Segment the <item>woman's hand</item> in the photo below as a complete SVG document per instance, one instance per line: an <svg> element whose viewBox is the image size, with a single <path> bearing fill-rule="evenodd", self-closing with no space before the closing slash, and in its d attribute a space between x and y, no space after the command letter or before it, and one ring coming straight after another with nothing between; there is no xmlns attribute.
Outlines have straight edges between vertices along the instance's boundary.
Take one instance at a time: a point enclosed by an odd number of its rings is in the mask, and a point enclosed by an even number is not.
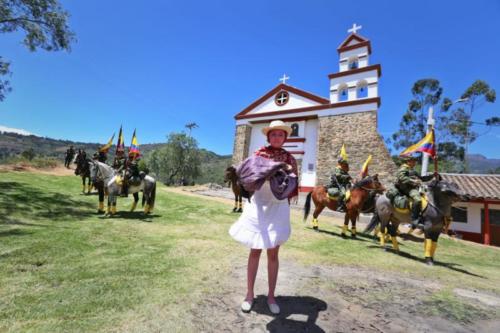
<svg viewBox="0 0 500 333"><path fill-rule="evenodd" d="M298 196L295 196L290 199L290 203L296 205L298 202Z"/></svg>
<svg viewBox="0 0 500 333"><path fill-rule="evenodd" d="M288 171L292 171L293 169L292 165L288 164L285 165L285 170Z"/></svg>

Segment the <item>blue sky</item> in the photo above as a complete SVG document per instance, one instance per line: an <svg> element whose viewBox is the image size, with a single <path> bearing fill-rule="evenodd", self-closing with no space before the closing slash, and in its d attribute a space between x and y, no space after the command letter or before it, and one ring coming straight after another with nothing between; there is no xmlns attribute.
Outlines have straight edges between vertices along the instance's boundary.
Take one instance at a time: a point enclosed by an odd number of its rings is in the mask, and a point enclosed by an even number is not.
<svg viewBox="0 0 500 333"><path fill-rule="evenodd" d="M42 136L103 143L123 124L127 144L130 140L133 129L137 128L139 143L164 142L168 133L183 130L186 123L196 121L200 127L192 132L202 147L221 154L232 153L235 114L279 83L278 79L285 73L290 76L290 85L328 97L328 74L338 71L338 57L336 49L347 35L347 30L354 22L364 27L359 33L372 41L371 64L380 63L382 67L380 90L382 105L379 111L379 131L386 137L394 132L411 97L410 90L413 83L420 78L432 77L440 80L447 96L456 99L475 79L484 79L500 94L500 41L500 1L491 0L461 1L246 1L106 1L61 1L71 15L70 24L78 39L70 53L30 52L20 44L22 36L18 34L0 34L0 54L11 61L13 74L11 80L14 90L0 106L0 125L24 129ZM471 146L470 153L481 153L491 158L500 158L500 127L481 137ZM485 105L477 112L476 121L495 115L500 116L500 98L494 105Z"/></svg>

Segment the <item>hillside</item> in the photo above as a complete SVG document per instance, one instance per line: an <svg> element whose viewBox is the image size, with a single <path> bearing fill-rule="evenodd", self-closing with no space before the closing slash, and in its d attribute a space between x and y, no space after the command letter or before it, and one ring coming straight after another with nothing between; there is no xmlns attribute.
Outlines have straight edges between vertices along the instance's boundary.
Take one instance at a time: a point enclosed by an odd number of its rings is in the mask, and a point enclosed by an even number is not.
<svg viewBox="0 0 500 333"><path fill-rule="evenodd" d="M75 149L83 149L90 155L98 149L103 144L95 143L90 143L76 142L68 140L60 140L32 135L23 135L15 133L0 132L0 163L10 157L15 156L32 148L37 156L53 157L58 159L63 160L66 152L70 145L73 145ZM231 164L231 155L219 155L205 149L199 149L202 157L201 174L195 181L198 183L223 183L223 173L226 167ZM146 154L163 146L163 143L152 143L150 144L140 144L141 153ZM114 155L110 155L108 160L111 161ZM110 151L114 152L114 145Z"/></svg>

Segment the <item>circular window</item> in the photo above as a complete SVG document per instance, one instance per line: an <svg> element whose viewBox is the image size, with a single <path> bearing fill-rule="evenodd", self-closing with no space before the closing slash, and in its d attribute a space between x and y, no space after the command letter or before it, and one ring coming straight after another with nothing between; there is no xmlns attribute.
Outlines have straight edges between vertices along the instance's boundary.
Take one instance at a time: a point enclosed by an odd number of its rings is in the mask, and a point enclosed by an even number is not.
<svg viewBox="0 0 500 333"><path fill-rule="evenodd" d="M289 99L289 95L287 91L280 91L275 97L275 102L278 106L282 106L286 104L287 103Z"/></svg>

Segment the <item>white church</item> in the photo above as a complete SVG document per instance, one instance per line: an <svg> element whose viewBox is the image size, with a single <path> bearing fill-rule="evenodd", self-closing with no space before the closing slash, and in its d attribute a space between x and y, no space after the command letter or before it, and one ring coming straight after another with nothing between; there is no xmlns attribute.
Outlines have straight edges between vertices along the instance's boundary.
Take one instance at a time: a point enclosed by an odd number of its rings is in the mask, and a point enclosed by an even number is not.
<svg viewBox="0 0 500 333"><path fill-rule="evenodd" d="M377 150L382 150L380 161L390 157L377 130L377 115L381 101L378 91L378 82L381 75L381 65L369 63L372 50L370 41L356 32L362 27L355 25L348 30L349 34L337 49L339 55L338 72L329 74L329 99L286 84L289 77L283 75L282 82L235 115L236 125L236 132L233 156L233 162L238 163L259 148L267 144L266 139L261 133L261 129L273 120L281 119L293 128L293 132L283 147L291 152L299 163L300 187L302 191L307 191L328 177L329 170L335 166L340 146L345 143L349 153L356 151L358 155L353 157L356 164L361 164L369 153L370 141L372 146L375 140ZM358 130L359 121L366 123L370 126L368 134ZM362 154L360 150L368 152Z"/></svg>

